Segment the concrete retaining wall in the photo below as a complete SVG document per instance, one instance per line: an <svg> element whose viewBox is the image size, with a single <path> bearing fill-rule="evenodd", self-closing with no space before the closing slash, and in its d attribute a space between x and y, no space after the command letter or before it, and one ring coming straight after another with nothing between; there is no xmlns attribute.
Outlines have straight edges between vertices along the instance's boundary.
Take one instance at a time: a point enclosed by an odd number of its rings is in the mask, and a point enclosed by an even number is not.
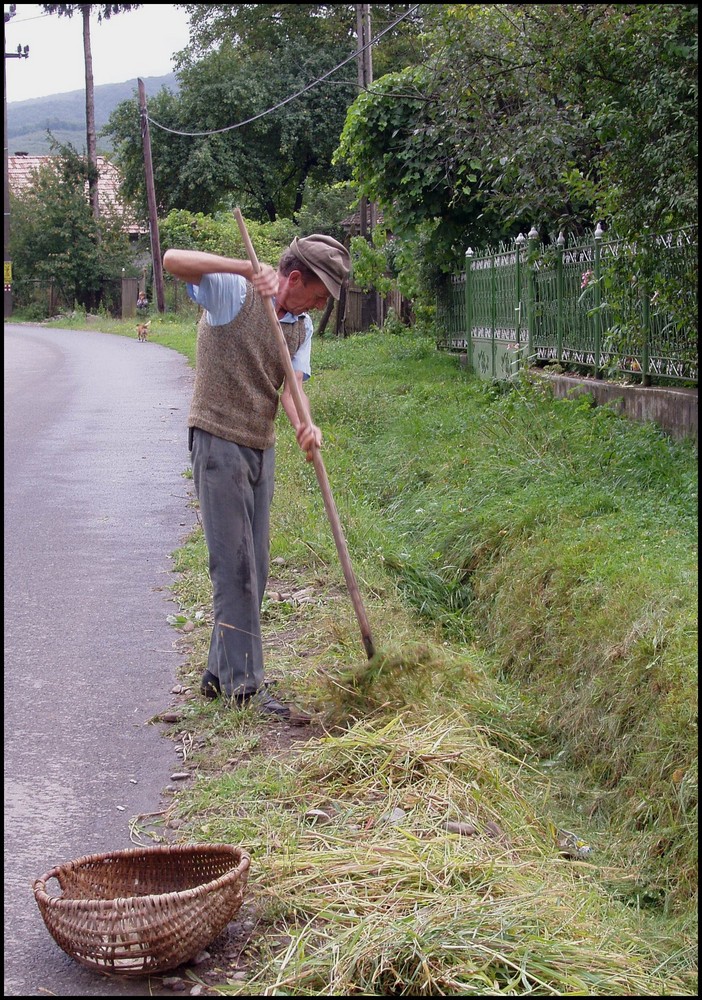
<svg viewBox="0 0 702 1000"><path fill-rule="evenodd" d="M630 386L587 378L583 378L540 372L540 376L550 382L555 396L564 397L588 393L592 395L596 404L610 404L624 416L642 422L652 421L676 440L690 438L698 441L698 389Z"/></svg>
<svg viewBox="0 0 702 1000"><path fill-rule="evenodd" d="M550 382L555 396L559 398L587 393L591 394L596 405L609 404L622 415L640 422L654 422L674 440L691 439L698 442L698 390L693 388L657 387L646 387L608 382L586 377L547 373L539 369L532 369L533 373ZM460 354L461 365L467 365L467 354Z"/></svg>

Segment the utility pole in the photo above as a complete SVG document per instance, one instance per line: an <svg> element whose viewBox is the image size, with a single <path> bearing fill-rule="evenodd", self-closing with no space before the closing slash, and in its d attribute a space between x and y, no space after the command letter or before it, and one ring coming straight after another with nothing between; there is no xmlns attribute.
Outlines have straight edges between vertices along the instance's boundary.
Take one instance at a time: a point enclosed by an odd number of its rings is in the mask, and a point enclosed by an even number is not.
<svg viewBox="0 0 702 1000"><path fill-rule="evenodd" d="M359 91L370 87L373 81L371 38L372 40L370 4L356 4L357 26L357 63ZM363 195L360 200L359 217L359 234L370 243L376 220L376 207L374 202L369 202ZM379 319L381 308L380 297L377 293L364 300L362 311L362 324L365 329Z"/></svg>
<svg viewBox="0 0 702 1000"><path fill-rule="evenodd" d="M357 67L359 91L368 88L372 82L372 54L370 44L371 37L370 4L356 4L357 28ZM360 203L360 219L359 234L368 240L372 233L372 225L369 230L368 219L368 203L366 197L362 196Z"/></svg>
<svg viewBox="0 0 702 1000"><path fill-rule="evenodd" d="M9 177L9 162L7 112L6 59L11 58L28 58L29 52L29 46L18 45L16 52L4 52L4 61L3 65L4 73L4 319L12 315L13 302L12 297L12 262L10 258L9 240L10 236L10 200ZM7 24L16 13L16 4L11 4L9 11L4 11L4 24Z"/></svg>
<svg viewBox="0 0 702 1000"><path fill-rule="evenodd" d="M139 77L138 84L144 158L146 187L149 216L154 283L158 311L162 314L165 310L164 287L156 202L149 130L146 103L145 89L143 81Z"/></svg>

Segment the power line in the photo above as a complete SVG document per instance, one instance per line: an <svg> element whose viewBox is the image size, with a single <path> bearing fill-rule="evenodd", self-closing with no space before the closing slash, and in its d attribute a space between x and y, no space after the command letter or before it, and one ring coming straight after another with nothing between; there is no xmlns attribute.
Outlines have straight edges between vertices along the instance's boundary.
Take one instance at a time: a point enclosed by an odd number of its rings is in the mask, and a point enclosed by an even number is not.
<svg viewBox="0 0 702 1000"><path fill-rule="evenodd" d="M415 12L421 5L417 4L399 17L390 25L371 39L367 44L363 46L336 66L297 92L270 108L243 121L230 126L203 132L184 132L171 129L156 121L147 114L149 122L156 127L171 134L189 137L202 137L231 131L251 123L276 111L304 94L352 61L358 58L359 53L371 48L375 44L387 33L403 20Z"/></svg>
<svg viewBox="0 0 702 1000"><path fill-rule="evenodd" d="M50 17L51 15L47 13L41 13L34 16L29 17L15 18L14 25L26 23L35 20L42 19ZM16 9L16 5L10 5L10 8L15 7Z"/></svg>

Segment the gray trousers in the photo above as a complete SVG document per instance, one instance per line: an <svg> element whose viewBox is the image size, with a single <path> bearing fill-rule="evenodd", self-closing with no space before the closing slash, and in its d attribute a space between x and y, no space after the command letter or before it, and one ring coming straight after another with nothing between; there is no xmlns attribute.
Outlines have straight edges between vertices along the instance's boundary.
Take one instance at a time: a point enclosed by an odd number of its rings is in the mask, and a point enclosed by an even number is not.
<svg viewBox="0 0 702 1000"><path fill-rule="evenodd" d="M194 427L192 431L191 460L195 485L209 557L209 571L213 589L214 626L211 638L207 666L208 671L218 678L225 696L254 692L263 685L264 675L260 612L268 577L270 509L274 487L274 449L259 450L243 447Z"/></svg>

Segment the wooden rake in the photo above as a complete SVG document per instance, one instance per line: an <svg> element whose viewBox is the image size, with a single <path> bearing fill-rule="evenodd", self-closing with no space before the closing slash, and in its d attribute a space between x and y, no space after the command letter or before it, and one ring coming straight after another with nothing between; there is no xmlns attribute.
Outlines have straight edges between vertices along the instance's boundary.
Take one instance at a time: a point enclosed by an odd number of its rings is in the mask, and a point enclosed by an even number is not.
<svg viewBox="0 0 702 1000"><path fill-rule="evenodd" d="M323 461L319 448L315 445L311 448L312 460L349 592L359 626L365 651L369 660L374 656L375 650L368 621L352 567L347 546ZM277 340L281 359L284 366L286 383L289 385L298 415L304 423L308 418L300 388L281 326L271 296L264 299L272 328ZM240 210L237 208L233 211L255 274L261 269Z"/></svg>

